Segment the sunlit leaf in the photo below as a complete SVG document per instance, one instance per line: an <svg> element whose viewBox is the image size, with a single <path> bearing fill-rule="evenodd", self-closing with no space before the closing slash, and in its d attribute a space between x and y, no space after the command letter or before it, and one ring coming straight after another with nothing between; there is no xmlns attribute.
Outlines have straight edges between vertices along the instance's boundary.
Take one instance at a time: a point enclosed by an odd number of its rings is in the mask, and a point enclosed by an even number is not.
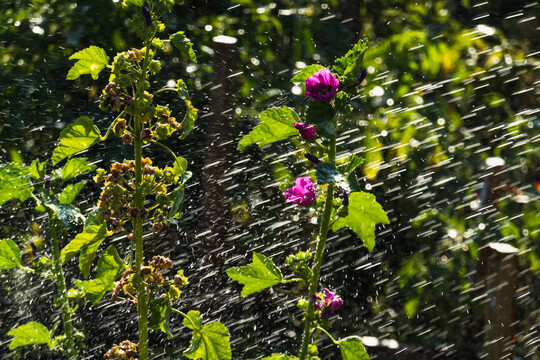
<svg viewBox="0 0 540 360"><path fill-rule="evenodd" d="M340 339L338 345L340 349L341 355L343 360L369 360L369 356L363 345L360 337L356 336L350 336L343 339Z"/></svg>
<svg viewBox="0 0 540 360"><path fill-rule="evenodd" d="M20 250L14 241L10 239L2 239L0 242L0 270L4 270L14 268L20 264L21 260L21 255Z"/></svg>
<svg viewBox="0 0 540 360"><path fill-rule="evenodd" d="M30 345L47 344L51 339L51 335L49 331L45 326L38 322L29 322L9 331L7 335L15 337L11 341L9 347L10 350L23 346Z"/></svg>
<svg viewBox="0 0 540 360"><path fill-rule="evenodd" d="M241 151L245 149L247 146L258 143L260 148L261 147L268 144L287 139L289 136L298 135L298 130L293 126L292 122L301 122L300 118L296 112L293 109L286 107L280 108L273 108L263 111L260 115L261 123L254 128L251 132L243 137L239 143L237 148Z"/></svg>
<svg viewBox="0 0 540 360"><path fill-rule="evenodd" d="M112 235L112 232L108 232L107 227L105 222L98 225L93 225L85 226L84 230L75 237L61 252L61 257L62 263L66 263L68 261L79 252L84 245L89 245L96 242L101 241L106 237Z"/></svg>
<svg viewBox="0 0 540 360"><path fill-rule="evenodd" d="M198 118L198 110L192 105L191 101L187 100L185 102L187 108L186 113L181 123L182 134L180 135L180 139L185 139L190 133L193 129L196 121Z"/></svg>
<svg viewBox="0 0 540 360"><path fill-rule="evenodd" d="M263 360L295 360L299 359L297 357L283 354L273 354L270 356L268 356L262 359Z"/></svg>
<svg viewBox="0 0 540 360"><path fill-rule="evenodd" d="M418 307L420 303L420 299L418 298L414 298L409 300L404 304L404 308L405 312L409 318L410 318L414 317L417 312Z"/></svg>
<svg viewBox="0 0 540 360"><path fill-rule="evenodd" d="M84 217L81 213L79 209L69 204L62 204L51 198L48 198L41 204L46 208L53 212L62 222L66 227L72 227L78 223L81 223L85 221Z"/></svg>
<svg viewBox="0 0 540 360"><path fill-rule="evenodd" d="M170 220L174 218L177 218L180 211L185 196L184 185L180 185L175 191L175 198L172 205L169 213L168 218Z"/></svg>
<svg viewBox="0 0 540 360"><path fill-rule="evenodd" d="M75 184L66 186L58 196L58 200L60 204L71 204L82 189L86 183L88 181L82 181Z"/></svg>
<svg viewBox="0 0 540 360"><path fill-rule="evenodd" d="M69 59L74 60L78 60L69 71L66 78L68 80L75 80L80 76L86 74L90 74L94 80L98 78L99 73L107 66L109 60L105 50L95 46L91 46L72 55Z"/></svg>
<svg viewBox="0 0 540 360"><path fill-rule="evenodd" d="M291 82L299 82L303 84L304 84L306 80L319 70L325 67L317 64L313 64L305 67L301 69L299 73L295 74L295 75L291 80Z"/></svg>
<svg viewBox="0 0 540 360"><path fill-rule="evenodd" d="M333 68L338 74L344 77L355 77L360 69L364 55L364 54L367 49L368 43L367 39L362 39L344 56L335 60Z"/></svg>
<svg viewBox="0 0 540 360"><path fill-rule="evenodd" d="M189 58L192 62L197 63L197 59L196 55L193 50L193 43L184 35L184 31L180 31L170 36L170 40L177 49L178 49Z"/></svg>
<svg viewBox="0 0 540 360"><path fill-rule="evenodd" d="M269 287L273 286L282 282L283 278L281 272L269 258L261 254L254 252L252 263L242 267L233 267L226 271L227 275L232 279L244 285L240 296L244 297L259 292Z"/></svg>
<svg viewBox="0 0 540 360"><path fill-rule="evenodd" d="M160 298L153 300L149 303L149 309L151 313L150 321L149 323L150 329L156 330L160 330L167 334L167 338L170 339L173 337L170 327L171 303L169 297L160 297Z"/></svg>
<svg viewBox="0 0 540 360"><path fill-rule="evenodd" d="M355 169L362 165L364 163L364 159L352 153L349 157L342 158L336 161L336 165L339 171L344 177L348 177L351 173L353 173Z"/></svg>
<svg viewBox="0 0 540 360"><path fill-rule="evenodd" d="M100 137L99 129L95 126L92 119L88 117L83 116L78 118L75 122L67 126L60 134L60 141L58 145L53 151L52 160L53 165L55 165L62 160L70 157L79 152L87 149L94 144L99 141Z"/></svg>
<svg viewBox="0 0 540 360"><path fill-rule="evenodd" d="M81 248L79 256L79 268L84 278L88 278L90 272L91 266L95 258L97 251L102 243L106 239L103 237L97 241L86 244Z"/></svg>
<svg viewBox="0 0 540 360"><path fill-rule="evenodd" d="M383 223L388 224L389 220L386 213L376 199L374 195L362 192L354 192L349 195L348 215L335 221L331 227L334 232L344 227L348 227L358 235L368 250L372 251L375 245L375 227L376 223Z"/></svg>
<svg viewBox="0 0 540 360"><path fill-rule="evenodd" d="M32 193L34 189L30 181L28 168L18 163L7 163L3 164L0 164L0 206L11 200L17 199L23 203Z"/></svg>
<svg viewBox="0 0 540 360"><path fill-rule="evenodd" d="M44 179L46 171L46 166L48 162L49 161L39 162L36 158L31 164L29 168L29 171L30 175L33 179L40 180Z"/></svg>
<svg viewBox="0 0 540 360"><path fill-rule="evenodd" d="M187 318L186 316L183 320L183 325L188 328L192 330L196 330L198 331L200 330L202 326L202 322L200 318L200 312L195 310L192 310L187 313Z"/></svg>
<svg viewBox="0 0 540 360"><path fill-rule="evenodd" d="M86 158L73 158L68 160L62 169L60 173L64 182L68 181L75 177L95 170L97 166L89 164Z"/></svg>
<svg viewBox="0 0 540 360"><path fill-rule="evenodd" d="M183 324L194 331L193 333L189 348L184 351L184 355L190 359L221 360L229 360L232 356L229 340L229 331L221 322L211 322L201 327L200 313L197 311L190 311L187 315L192 320L184 319Z"/></svg>

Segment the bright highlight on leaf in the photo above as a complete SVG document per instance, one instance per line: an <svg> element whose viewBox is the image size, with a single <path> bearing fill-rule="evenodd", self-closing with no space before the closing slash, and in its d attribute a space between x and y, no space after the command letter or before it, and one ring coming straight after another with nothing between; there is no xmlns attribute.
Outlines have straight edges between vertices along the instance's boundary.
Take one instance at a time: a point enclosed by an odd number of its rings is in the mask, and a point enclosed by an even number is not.
<svg viewBox="0 0 540 360"><path fill-rule="evenodd" d="M340 58L336 59L333 68L338 74L344 77L355 77L360 69L363 58L368 46L368 42L367 39L363 39L354 45L353 49L349 50L346 55Z"/></svg>
<svg viewBox="0 0 540 360"><path fill-rule="evenodd" d="M13 240L9 239L0 240L0 270L4 270L14 268L20 264L21 260L21 255L20 250Z"/></svg>
<svg viewBox="0 0 540 360"><path fill-rule="evenodd" d="M191 310L187 315L189 319L184 318L183 325L193 330L193 334L190 343L190 347L184 351L184 355L190 359L221 360L230 360L232 356L229 340L229 331L222 323L214 321L201 327L200 312Z"/></svg>
<svg viewBox="0 0 540 360"><path fill-rule="evenodd" d="M60 134L60 142L53 152L52 157L52 162L54 166L62 160L70 157L79 152L87 149L94 144L99 141L100 137L99 129L95 126L92 119L88 117L83 116L78 118L75 122L67 126Z"/></svg>
<svg viewBox="0 0 540 360"><path fill-rule="evenodd" d="M193 50L193 43L184 35L184 31L180 31L170 36L170 39L174 46L178 49L189 58L192 62L197 63L197 58Z"/></svg>
<svg viewBox="0 0 540 360"><path fill-rule="evenodd" d="M282 282L283 278L281 272L269 258L261 254L254 252L252 263L242 267L233 267L226 272L230 278L238 282L244 286L240 295L243 297L259 292L269 287L273 286Z"/></svg>
<svg viewBox="0 0 540 360"><path fill-rule="evenodd" d="M96 169L96 165L91 165L88 163L86 158L72 158L65 164L61 171L61 175L64 183L77 176L87 173Z"/></svg>
<svg viewBox="0 0 540 360"><path fill-rule="evenodd" d="M23 346L30 345L47 344L50 340L50 332L45 326L38 322L29 322L9 331L6 335L14 336L9 346L10 350Z"/></svg>
<svg viewBox="0 0 540 360"><path fill-rule="evenodd" d="M338 345L340 349L341 355L343 360L369 360L369 356L363 345L360 337L356 336L350 336L339 340Z"/></svg>
<svg viewBox="0 0 540 360"><path fill-rule="evenodd" d="M107 232L107 227L105 223L102 224L86 226L84 230L75 237L61 252L61 260L64 265L68 261L80 251L82 247L86 245L89 246L94 243L101 242L106 237L112 235L112 232Z"/></svg>
<svg viewBox="0 0 540 360"><path fill-rule="evenodd" d="M23 203L32 193L34 189L30 181L28 168L27 168L20 164L16 163L8 163L4 164L0 164L0 206L11 200L17 199Z"/></svg>
<svg viewBox="0 0 540 360"><path fill-rule="evenodd" d="M296 112L293 109L286 107L280 108L273 108L263 111L260 115L261 123L254 128L249 134L245 135L239 143L237 149L243 151L247 146L258 143L260 147L272 143L286 139L291 136L298 135L298 130L293 126L293 122L301 122L300 118Z"/></svg>
<svg viewBox="0 0 540 360"><path fill-rule="evenodd" d="M90 74L94 80L98 78L100 71L108 65L108 57L103 49L95 46L91 46L74 54L69 58L72 60L78 60L69 71L66 78L68 80L74 80L85 74Z"/></svg>
<svg viewBox="0 0 540 360"><path fill-rule="evenodd" d="M332 225L332 230L335 232L344 227L348 227L359 236L368 250L372 251L375 245L375 223L382 223L388 224L389 220L386 213L376 199L374 195L362 192L354 192L349 195L348 215L342 218L338 218Z"/></svg>
<svg viewBox="0 0 540 360"><path fill-rule="evenodd" d="M315 64L304 67L300 71L300 72L295 75L291 80L291 82L299 82L303 84L304 84L306 80L319 70L325 67L323 66Z"/></svg>

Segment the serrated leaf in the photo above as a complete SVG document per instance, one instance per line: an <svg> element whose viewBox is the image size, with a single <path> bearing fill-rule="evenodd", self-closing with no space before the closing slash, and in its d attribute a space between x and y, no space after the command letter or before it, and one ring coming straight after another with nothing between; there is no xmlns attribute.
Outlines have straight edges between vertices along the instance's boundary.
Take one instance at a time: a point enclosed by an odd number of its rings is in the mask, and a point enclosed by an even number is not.
<svg viewBox="0 0 540 360"><path fill-rule="evenodd" d="M108 232L107 227L105 222L101 223L103 224L85 226L84 230L75 237L67 246L62 249L61 254L61 258L63 265L68 261L80 251L83 246L92 244L102 240L106 237L112 235L112 232Z"/></svg>
<svg viewBox="0 0 540 360"><path fill-rule="evenodd" d="M183 201L185 196L184 185L181 185L175 190L176 194L175 199L173 203L169 212L168 219L169 220L176 218L177 214L180 212Z"/></svg>
<svg viewBox="0 0 540 360"><path fill-rule="evenodd" d="M333 164L322 162L316 165L316 172L315 174L318 184L327 184L331 183L336 184L344 181L345 179Z"/></svg>
<svg viewBox="0 0 540 360"><path fill-rule="evenodd" d="M190 342L190 347L182 353L190 359L221 360L230 360L232 356L229 340L229 331L221 322L212 322L205 325L198 331L193 331L193 336Z"/></svg>
<svg viewBox="0 0 540 360"><path fill-rule="evenodd" d="M172 309L171 303L169 297L160 297L160 298L150 301L149 305L149 309L151 313L150 321L149 325L151 329L156 330L160 330L167 334L167 338L170 339L173 337L170 327L170 316Z"/></svg>
<svg viewBox="0 0 540 360"><path fill-rule="evenodd" d="M188 57L192 62L197 63L197 59L196 55L193 50L193 45L189 39L184 35L184 31L180 31L170 36L170 40L176 48Z"/></svg>
<svg viewBox="0 0 540 360"><path fill-rule="evenodd" d="M4 270L14 268L20 264L21 260L21 254L19 248L13 240L9 239L2 239L0 242L0 270Z"/></svg>
<svg viewBox="0 0 540 360"><path fill-rule="evenodd" d="M42 324L38 322L29 322L9 331L7 335L15 337L11 341L9 348L11 350L22 346L31 345L46 344L50 341L51 337L49 330Z"/></svg>
<svg viewBox="0 0 540 360"><path fill-rule="evenodd" d="M321 134L327 138L331 138L336 131L333 119L336 113L336 111L331 104L326 102L317 101L315 102L310 102L309 106L306 113L306 123L317 126L317 133Z"/></svg>
<svg viewBox="0 0 540 360"><path fill-rule="evenodd" d="M69 59L72 60L78 60L69 71L66 78L68 80L75 80L80 76L86 74L90 74L94 80L98 78L99 73L108 65L108 57L103 49L95 46L91 46L72 55Z"/></svg>
<svg viewBox="0 0 540 360"><path fill-rule="evenodd" d="M341 174L345 177L349 177L350 174L354 172L354 170L360 166L364 163L364 159L354 154L351 154L350 156L337 160L336 163L337 167Z"/></svg>
<svg viewBox="0 0 540 360"><path fill-rule="evenodd" d="M105 294L108 291L114 289L114 282L118 277L124 271L126 266L120 257L114 245L110 245L103 253L98 263L97 272L97 278L87 281L74 280L75 284L80 290L84 292L86 296L93 306L97 304Z"/></svg>
<svg viewBox="0 0 540 360"><path fill-rule="evenodd" d="M297 357L283 354L273 354L270 356L268 356L262 359L263 360L298 360L298 358Z"/></svg>
<svg viewBox="0 0 540 360"><path fill-rule="evenodd" d="M29 173L32 178L37 180L41 180L44 179L46 171L46 166L48 162L49 161L39 162L36 158L31 164L29 168Z"/></svg>
<svg viewBox="0 0 540 360"><path fill-rule="evenodd" d="M62 222L66 227L72 227L78 223L83 223L85 220L84 216L80 213L79 209L69 204L62 204L57 202L51 198L47 198L42 204L46 208L53 212Z"/></svg>
<svg viewBox="0 0 540 360"><path fill-rule="evenodd" d="M306 80L319 70L325 67L317 64L313 64L305 67L301 69L299 73L295 74L295 75L291 80L291 82L299 82L303 84L304 84Z"/></svg>
<svg viewBox="0 0 540 360"><path fill-rule="evenodd" d="M353 49L349 50L346 55L340 58L336 59L333 66L333 70L340 75L344 77L355 77L360 69L363 58L368 46L368 42L367 39L362 39L354 45Z"/></svg>
<svg viewBox="0 0 540 360"><path fill-rule="evenodd" d="M66 182L77 176L96 170L96 166L88 163L87 158L73 158L68 160L60 172L61 176L62 176L63 182Z"/></svg>
<svg viewBox="0 0 540 360"><path fill-rule="evenodd" d="M32 193L34 189L29 177L29 172L28 168L21 164L15 163L6 163L4 164L0 164L0 206L11 200L17 199L23 203Z"/></svg>
<svg viewBox="0 0 540 360"><path fill-rule="evenodd" d="M189 329L198 331L200 330L202 326L202 322L200 318L200 312L195 310L190 310L187 314L187 318L184 318L183 323L182 323L184 326L189 328Z"/></svg>
<svg viewBox="0 0 540 360"><path fill-rule="evenodd" d="M369 356L363 345L360 337L356 336L350 336L343 339L340 339L338 345L340 349L341 355L343 360L369 360Z"/></svg>
<svg viewBox="0 0 540 360"><path fill-rule="evenodd" d="M241 298L261 291L282 282L283 278L281 272L269 258L261 254L254 252L252 262L251 264L241 267L233 267L226 271L227 275L232 279L238 282L244 286L241 293Z"/></svg>
<svg viewBox="0 0 540 360"><path fill-rule="evenodd" d="M332 230L335 232L344 227L348 227L358 235L368 250L372 251L375 245L375 227L376 223L383 223L388 224L389 220L386 213L376 199L374 195L362 192L354 192L349 195L348 215L342 218L338 218L332 225Z"/></svg>
<svg viewBox="0 0 540 360"><path fill-rule="evenodd" d="M84 181L78 182L78 183L66 186L58 196L58 200L60 204L71 204L82 189L86 183L88 181Z"/></svg>
<svg viewBox="0 0 540 360"><path fill-rule="evenodd" d="M84 116L78 118L75 122L67 126L60 134L60 141L58 145L53 151L52 160L53 165L55 165L62 160L70 157L79 152L87 149L100 140L100 130L95 126L92 119Z"/></svg>
<svg viewBox="0 0 540 360"><path fill-rule="evenodd" d="M296 112L293 109L286 107L280 108L273 108L263 111L260 115L261 123L254 128L251 132L243 137L240 141L237 148L238 150L243 151L247 146L258 143L260 147L272 143L286 139L291 136L298 135L298 130L293 126L293 122L301 122L300 118Z"/></svg>

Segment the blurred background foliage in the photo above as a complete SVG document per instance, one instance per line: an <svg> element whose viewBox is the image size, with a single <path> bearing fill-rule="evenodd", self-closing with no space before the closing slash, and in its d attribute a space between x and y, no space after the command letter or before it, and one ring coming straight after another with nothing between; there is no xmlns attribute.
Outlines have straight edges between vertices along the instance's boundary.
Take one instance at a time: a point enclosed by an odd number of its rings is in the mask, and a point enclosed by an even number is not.
<svg viewBox="0 0 540 360"><path fill-rule="evenodd" d="M409 0L282 0L274 1L236 0L187 1L164 19L171 34L182 29L194 43L199 63L193 64L166 47L161 58L167 65L154 85L158 89L170 80L185 79L202 116L190 141L172 146L189 160L196 179L202 177L205 154L205 123L209 105L214 35L227 35L237 38L236 92L233 113L237 140L257 123L257 114L271 106L303 107L302 85L289 83L294 71L310 63L330 64L362 36L371 42L364 62L368 72L363 94L354 100L358 115L342 121L341 156L352 152L367 158L363 170L357 174L361 187L374 192L389 214L392 224L380 229L376 249L371 255L346 231L331 236L323 285L336 288L349 307L333 329L341 335L353 333L397 340L450 359L475 359L482 344L482 305L473 290L480 248L489 241L509 243L519 249L520 269L517 296L516 356L534 359L539 337L540 201L540 142L538 54L540 4L531 1ZM110 0L4 0L0 5L0 161L28 162L49 157L60 130L79 116L91 115L104 130L112 118L98 110L96 101L108 79L83 77L74 82L65 80L71 54L91 45L103 47L110 57L128 47L137 46L136 38L124 25L130 16ZM278 263L289 253L312 245L316 221L309 212L284 203L280 193L300 175L311 171L301 152L289 144L274 144L262 150L251 147L243 154L235 153L229 169L234 182L227 205L231 211L229 241L220 245L230 257L224 265L244 265L246 251L261 248ZM204 198L204 190L196 180L190 183L182 232L172 229L154 246L185 266L191 264L192 300L211 317L221 317L231 329L233 353L255 358L271 350L291 350L291 339L301 331L293 297L279 290L248 299L237 299L237 290L228 283L217 301L207 270L212 268L197 247L197 212ZM103 353L129 325L129 315L106 304L85 314L88 354ZM1 213L2 237L16 237L21 245L31 236L39 236L40 220L14 205ZM130 157L118 141L91 149L86 156L101 166ZM14 296L13 283L33 284L31 278L11 278L2 273L1 300L4 309L21 309L21 295ZM6 331L15 325L15 311L2 311L0 358L8 359ZM187 338L167 342L159 333L154 335L169 355L181 349ZM104 326L91 322L92 316L115 313L120 322ZM98 197L97 187L89 186L80 205L88 208ZM34 299L32 316L46 317L51 308ZM52 289L32 290L26 302ZM333 358L324 343L320 348L322 358ZM500 167L487 166L497 157Z"/></svg>

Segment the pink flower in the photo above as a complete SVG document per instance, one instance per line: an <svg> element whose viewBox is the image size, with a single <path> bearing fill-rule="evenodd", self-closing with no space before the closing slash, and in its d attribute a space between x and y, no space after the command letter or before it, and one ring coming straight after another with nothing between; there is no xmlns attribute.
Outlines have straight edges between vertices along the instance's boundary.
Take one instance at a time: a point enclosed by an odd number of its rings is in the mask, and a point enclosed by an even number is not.
<svg viewBox="0 0 540 360"><path fill-rule="evenodd" d="M286 190L283 194L285 197L287 202L295 203L305 207L311 206L316 200L316 196L313 181L308 177L298 177L295 182L295 186Z"/></svg>
<svg viewBox="0 0 540 360"><path fill-rule="evenodd" d="M342 307L343 303L342 299L334 293L325 288L324 290L324 294L313 294L311 301L319 312L319 317L323 318L327 318L333 315L334 311L335 311Z"/></svg>
<svg viewBox="0 0 540 360"><path fill-rule="evenodd" d="M315 129L313 126L304 124L305 123L300 123L292 122L293 126L299 131L303 139L309 142L313 141L316 138L317 134Z"/></svg>
<svg viewBox="0 0 540 360"><path fill-rule="evenodd" d="M322 68L317 72L310 77L305 81L305 89L306 87L305 95L317 101L323 101L327 102L331 100L336 95L339 85L338 80L331 74L329 70Z"/></svg>

